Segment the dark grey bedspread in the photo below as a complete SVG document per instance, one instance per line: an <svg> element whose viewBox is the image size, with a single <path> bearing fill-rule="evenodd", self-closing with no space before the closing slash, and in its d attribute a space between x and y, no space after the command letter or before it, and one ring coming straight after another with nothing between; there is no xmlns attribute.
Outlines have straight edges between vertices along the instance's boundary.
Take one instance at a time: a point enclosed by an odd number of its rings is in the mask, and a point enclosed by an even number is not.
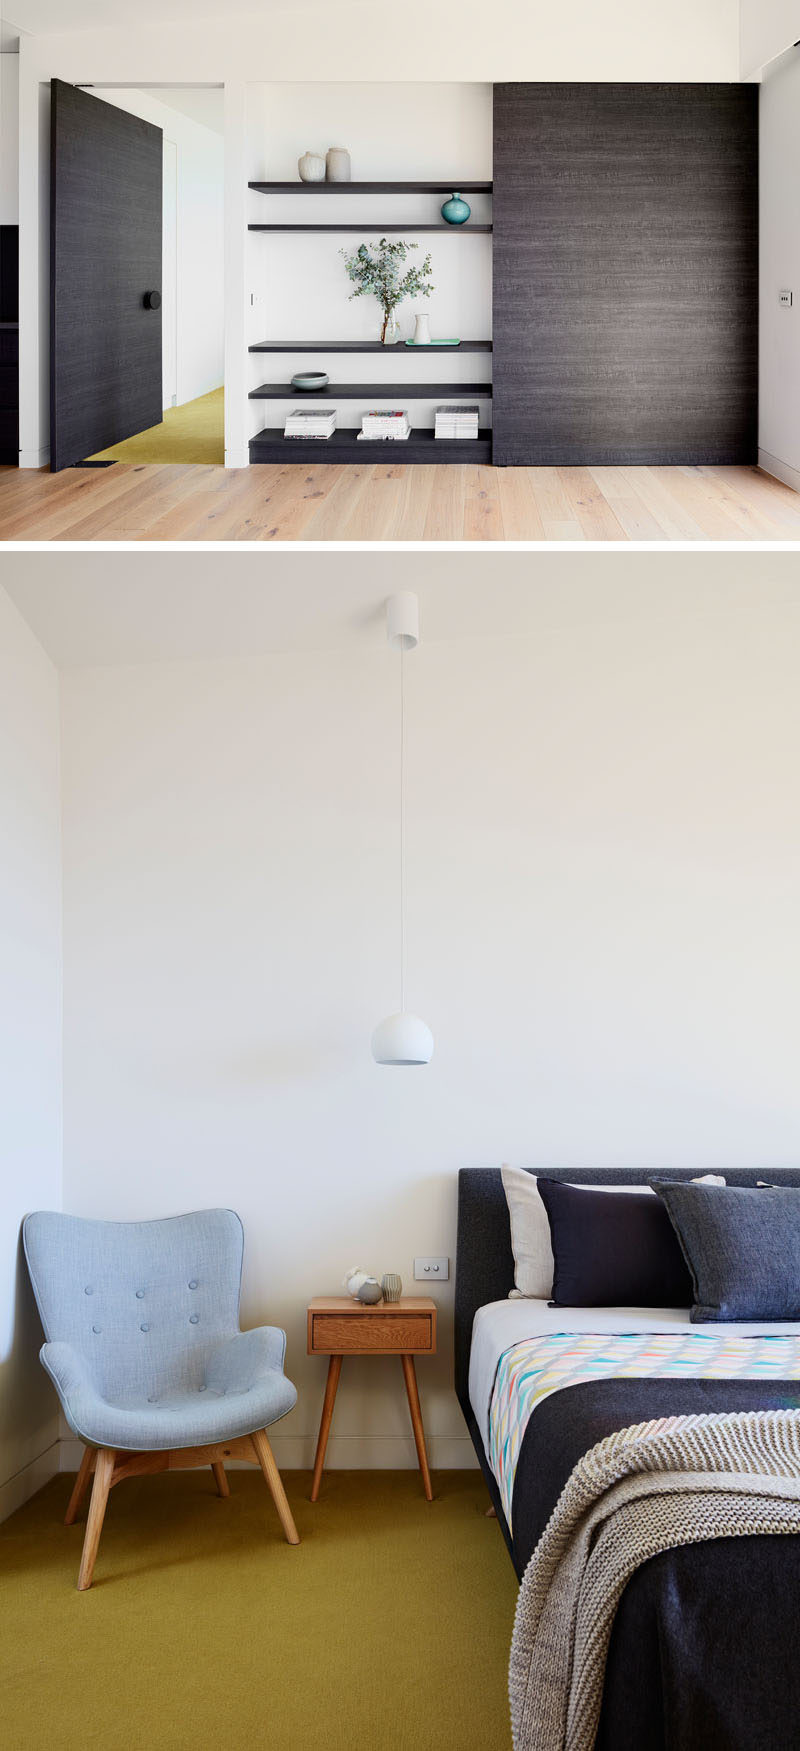
<svg viewBox="0 0 800 1751"><path fill-rule="evenodd" d="M596 1751L800 1751L800 1538L766 1537L722 1540L668 1551L644 1564L625 1589L612 1634ZM514 1563L520 1577L574 1464L587 1449L616 1429L663 1415L800 1406L799 1381L610 1379L563 1388L536 1408L524 1436L515 1479L512 1510Z"/></svg>

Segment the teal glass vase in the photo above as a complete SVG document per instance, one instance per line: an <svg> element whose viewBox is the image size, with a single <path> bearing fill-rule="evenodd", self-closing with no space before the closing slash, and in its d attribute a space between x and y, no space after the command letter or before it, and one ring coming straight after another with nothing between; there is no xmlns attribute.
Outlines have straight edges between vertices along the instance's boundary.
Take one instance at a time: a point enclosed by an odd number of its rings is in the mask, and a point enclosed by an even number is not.
<svg viewBox="0 0 800 1751"><path fill-rule="evenodd" d="M470 218L471 210L469 204L463 200L458 192L454 192L453 196L445 202L441 209L442 216L448 224L462 225Z"/></svg>

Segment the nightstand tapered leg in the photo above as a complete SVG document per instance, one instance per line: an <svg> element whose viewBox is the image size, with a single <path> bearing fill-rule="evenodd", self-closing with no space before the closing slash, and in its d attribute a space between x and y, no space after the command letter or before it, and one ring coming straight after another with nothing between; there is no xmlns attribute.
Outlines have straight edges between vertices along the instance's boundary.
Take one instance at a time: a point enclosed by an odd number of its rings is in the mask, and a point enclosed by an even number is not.
<svg viewBox="0 0 800 1751"><path fill-rule="evenodd" d="M327 1381L318 1437L310 1499L312 1503L318 1500L325 1457L334 1408L343 1358L339 1355L330 1355Z"/></svg>
<svg viewBox="0 0 800 1751"><path fill-rule="evenodd" d="M413 1354L403 1354L401 1358L418 1460L423 1482L425 1495L428 1501L433 1501L433 1494L427 1456L424 1431Z"/></svg>

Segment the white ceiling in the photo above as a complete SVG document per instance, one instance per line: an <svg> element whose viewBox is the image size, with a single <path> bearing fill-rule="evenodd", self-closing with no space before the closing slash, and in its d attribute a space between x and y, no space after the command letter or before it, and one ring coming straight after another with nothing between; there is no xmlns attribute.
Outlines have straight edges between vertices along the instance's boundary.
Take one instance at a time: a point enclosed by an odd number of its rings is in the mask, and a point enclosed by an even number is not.
<svg viewBox="0 0 800 1751"><path fill-rule="evenodd" d="M14 20L19 29L36 34L61 33L99 29L109 30L138 28L188 19L214 18L222 24L222 15L219 0L137 0L134 21L130 4L125 0L13 0ZM263 17L271 4L286 4L286 0L263 0L257 5L254 0L237 0L231 10L239 14ZM293 5L301 4L303 0L290 0Z"/></svg>
<svg viewBox="0 0 800 1751"><path fill-rule="evenodd" d="M751 609L754 593L766 617L775 605L797 600L795 571L783 555L760 554L757 577L747 553L673 553L601 552L590 548L583 552L370 550L313 552L158 550L144 555L130 551L6 552L3 586L52 660L62 668L250 657L283 651L343 648L383 638L385 597L394 591L411 588L419 594L424 641L536 635L580 624L624 624L639 620L683 620L690 638L692 617L713 614L729 620L740 604Z"/></svg>

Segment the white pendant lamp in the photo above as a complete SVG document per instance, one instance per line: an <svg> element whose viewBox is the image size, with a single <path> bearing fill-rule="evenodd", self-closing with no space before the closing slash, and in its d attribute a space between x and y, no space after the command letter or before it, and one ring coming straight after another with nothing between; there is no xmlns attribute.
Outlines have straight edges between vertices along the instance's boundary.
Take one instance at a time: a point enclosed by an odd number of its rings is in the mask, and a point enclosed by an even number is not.
<svg viewBox="0 0 800 1751"><path fill-rule="evenodd" d="M387 599L387 634L390 645L400 650L400 824L399 845L400 859L399 882L400 914L400 1010L380 1022L373 1032L371 1044L373 1058L381 1065L408 1066L428 1064L433 1052L433 1037L425 1022L405 1009L405 733L404 662L405 652L413 649L419 644L419 616L418 599L412 591L402 591Z"/></svg>

